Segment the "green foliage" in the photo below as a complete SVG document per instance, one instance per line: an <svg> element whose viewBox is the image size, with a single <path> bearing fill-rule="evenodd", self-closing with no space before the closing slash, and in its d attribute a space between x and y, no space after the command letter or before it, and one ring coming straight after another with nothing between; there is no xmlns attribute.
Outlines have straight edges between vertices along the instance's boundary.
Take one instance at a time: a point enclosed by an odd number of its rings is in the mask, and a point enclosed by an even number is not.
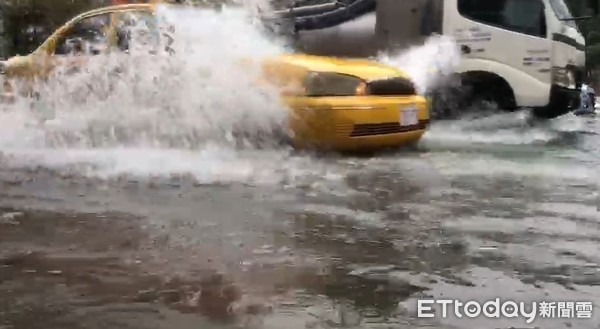
<svg viewBox="0 0 600 329"><path fill-rule="evenodd" d="M600 63L600 44L594 44L589 46L588 45L587 54L587 63L589 68L594 69L599 67Z"/></svg>
<svg viewBox="0 0 600 329"><path fill-rule="evenodd" d="M600 43L600 30L591 30L587 35L587 40L586 40L589 45L597 44Z"/></svg>
<svg viewBox="0 0 600 329"><path fill-rule="evenodd" d="M579 20L578 19L577 24L580 30L585 37L586 41L586 64L587 70L594 80L599 80L595 73L600 69L600 17L593 17L589 19ZM571 11L574 17L580 17L589 15L585 7L586 1L578 0L565 0Z"/></svg>

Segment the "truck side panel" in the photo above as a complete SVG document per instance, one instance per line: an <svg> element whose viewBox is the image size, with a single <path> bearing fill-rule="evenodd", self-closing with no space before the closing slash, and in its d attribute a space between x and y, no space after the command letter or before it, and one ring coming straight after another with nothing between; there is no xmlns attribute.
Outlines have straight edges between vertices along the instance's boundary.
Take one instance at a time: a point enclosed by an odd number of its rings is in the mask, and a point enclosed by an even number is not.
<svg viewBox="0 0 600 329"><path fill-rule="evenodd" d="M508 0L504 1L446 0L444 11L444 34L453 36L462 51L462 60L456 71L462 73L473 71L486 71L502 78L511 86L518 107L534 107L548 105L551 86L551 59L552 55L551 42L548 37L549 30L546 25L547 9L541 0L534 0L529 2Z"/></svg>

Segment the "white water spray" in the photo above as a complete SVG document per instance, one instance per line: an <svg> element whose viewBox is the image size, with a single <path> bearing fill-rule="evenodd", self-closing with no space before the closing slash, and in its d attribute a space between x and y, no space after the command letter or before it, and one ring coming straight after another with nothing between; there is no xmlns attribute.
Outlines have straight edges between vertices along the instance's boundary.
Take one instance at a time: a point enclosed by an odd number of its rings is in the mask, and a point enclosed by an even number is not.
<svg viewBox="0 0 600 329"><path fill-rule="evenodd" d="M242 8L224 8L221 12L184 8L159 7L159 15L174 26L172 55L160 54L149 56L147 47L134 42L128 55L114 53L106 56L94 56L82 65L80 73L72 74L57 69L49 83L36 85L41 101L19 98L14 105L3 105L0 115L0 167L48 167L62 171L75 171L79 174L106 177L121 175L136 176L165 176L190 174L203 183L266 180L270 182L293 179L296 175L309 176L326 172L332 168L322 168L313 160L290 156L278 146L266 151L257 151L255 142L243 150L239 149L239 138L234 138L235 132L269 143L276 141L285 128L287 110L281 102L278 91L257 83L259 73L257 64L265 57L283 53L283 46L262 34L252 19L256 1L244 2ZM416 82L420 93L430 90L454 69L460 57L453 41L446 37L433 37L420 47L416 47L398 55L381 56L381 61L394 65L408 72Z"/></svg>
<svg viewBox="0 0 600 329"><path fill-rule="evenodd" d="M447 36L434 36L427 39L423 45L412 47L405 51L399 54L384 54L380 56L380 60L387 64L400 68L411 76L420 94L424 94L434 88L445 82L445 78L454 72L460 61L460 52L456 44L452 38Z"/></svg>
<svg viewBox="0 0 600 329"><path fill-rule="evenodd" d="M123 174L144 175L155 169L158 175L169 175L175 171L192 172L203 181L210 181L211 174L217 180L229 180L223 175L230 175L232 179L252 177L252 161L239 159L241 146L252 152L259 145L273 148L285 131L288 112L274 87L259 83L261 59L283 53L281 45L265 36L254 23L249 10L243 7L226 7L219 11L182 7L160 6L156 12L174 41L171 45L168 38L161 38L159 50L168 44L173 53L161 52L150 55L148 45L141 43L142 39L134 37L129 46L129 54L119 53L87 57L79 67L79 72L74 73L60 67L55 70L48 82L34 85L40 99L18 98L14 104L3 106L0 112L0 150L5 166L42 166L65 170L87 168L85 174ZM62 60L82 60L73 56ZM146 37L153 35L147 30Z"/></svg>
<svg viewBox="0 0 600 329"><path fill-rule="evenodd" d="M467 115L461 116L460 120L436 122L428 131L420 144L426 149L443 150L464 150L472 148L479 148L483 145L492 146L542 146L559 140L563 134L565 127L560 127L562 120L554 120L551 125L533 127L528 124L529 112L503 113L497 112L481 118L471 118ZM414 81L420 94L425 94L439 87L450 81L448 77L455 71L461 60L460 50L452 38L448 36L433 36L426 40L425 45L413 47L398 54L384 54L379 57L381 61L399 68L408 73Z"/></svg>
<svg viewBox="0 0 600 329"><path fill-rule="evenodd" d="M168 9L160 7L158 13L175 26L171 55L160 53L151 57L144 48L130 47L130 55L115 53L104 56L91 56L79 73L69 74L58 68L49 83L39 85L40 101L33 103L28 113L25 107L27 100L19 100L16 106L3 113L2 123L12 122L12 129L3 131L11 136L11 144L16 139L29 145L1 145L4 147L57 148L124 147L158 147L196 149L208 142L223 142L238 128L250 133L269 134L282 127L287 113L279 98L276 90L257 84L259 77L258 64L263 57L280 53L278 45L269 41L246 21L245 12L239 9L225 9L219 13L188 8ZM21 125L15 125L16 118L20 118ZM31 139L33 130L37 138Z"/></svg>

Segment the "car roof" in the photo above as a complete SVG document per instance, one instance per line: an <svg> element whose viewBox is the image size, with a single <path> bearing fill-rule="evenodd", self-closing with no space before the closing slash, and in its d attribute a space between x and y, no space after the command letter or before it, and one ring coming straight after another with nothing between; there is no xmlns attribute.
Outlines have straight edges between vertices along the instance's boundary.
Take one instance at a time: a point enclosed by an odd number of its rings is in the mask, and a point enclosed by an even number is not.
<svg viewBox="0 0 600 329"><path fill-rule="evenodd" d="M69 22L73 22L87 17L99 15L114 12L130 10L152 10L156 7L154 3L144 3L142 4L130 4L116 5L98 8L80 14L71 19Z"/></svg>

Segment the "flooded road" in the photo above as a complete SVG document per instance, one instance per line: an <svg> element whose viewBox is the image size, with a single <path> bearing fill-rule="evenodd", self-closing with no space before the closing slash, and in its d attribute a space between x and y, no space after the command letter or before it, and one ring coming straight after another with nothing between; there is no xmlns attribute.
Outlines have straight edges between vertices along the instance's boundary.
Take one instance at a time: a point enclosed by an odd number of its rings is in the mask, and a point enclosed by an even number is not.
<svg viewBox="0 0 600 329"><path fill-rule="evenodd" d="M593 311L593 319L566 318L538 319L528 325L523 318L417 318L416 299L435 298L488 301L497 298L518 302L549 301L600 302L598 259L600 233L597 166L600 141L598 120L567 116L524 129L520 114L509 114L490 121L437 122L416 150L362 158L300 154L285 149L228 152L216 149L207 154L172 154L171 162L155 163L150 153L130 154L130 161L139 161L140 168L171 168L171 175L147 176L149 169L107 178L92 174L78 166L26 166L14 156L3 156L0 174L0 251L0 328L99 328L109 326L125 328L226 328L243 326L261 328L501 328L520 327L563 328L598 328L599 314ZM189 157L203 157L214 165L196 168L203 176L172 164L183 159L203 165ZM82 151L78 158L95 159L95 151ZM35 154L29 163L42 163Z"/></svg>
<svg viewBox="0 0 600 329"><path fill-rule="evenodd" d="M600 272L598 268L600 228L598 185L600 126L598 119L569 116L531 126L523 113L493 115L484 119L435 122L417 148L369 157L355 157L295 152L275 141L286 115L275 92L257 88L249 60L281 53L283 49L247 24L242 12L227 10L176 16L174 53L165 58L137 56L134 50L126 57L93 58L77 76L58 75L39 89L40 101L21 100L0 110L0 329L159 328L441 328L597 328L600 321ZM546 319L539 316L530 324L525 316L496 318L455 316L418 317L417 302L424 299L453 299L484 302L496 299L517 302L578 302ZM460 53L446 41L436 39L419 48L386 60L408 70L424 93L439 77L440 71L450 72ZM240 128L263 142L232 143L232 132ZM107 76L112 69L120 70L117 85ZM592 318L581 318L588 304L592 303Z"/></svg>

